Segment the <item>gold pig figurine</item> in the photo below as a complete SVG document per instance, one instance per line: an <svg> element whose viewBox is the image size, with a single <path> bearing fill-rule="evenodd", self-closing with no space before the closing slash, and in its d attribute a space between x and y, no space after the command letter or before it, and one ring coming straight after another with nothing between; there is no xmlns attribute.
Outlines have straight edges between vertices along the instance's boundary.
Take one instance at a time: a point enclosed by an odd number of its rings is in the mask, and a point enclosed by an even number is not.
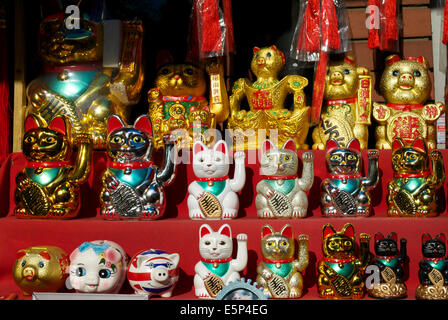
<svg viewBox="0 0 448 320"><path fill-rule="evenodd" d="M379 103L374 103L372 114L378 124L376 131L376 149L392 149L392 140L399 138L408 143L419 137L423 137L428 142L428 148L435 149L437 145L436 142L436 121L441 116L444 111L444 105L438 102L434 103L424 104L430 96L432 86L429 74L429 66L427 61L423 56L415 57L409 57L404 61L397 55L392 55L386 58L386 67L382 75L380 83L380 91L386 102L385 104Z"/></svg>
<svg viewBox="0 0 448 320"><path fill-rule="evenodd" d="M348 56L342 61L332 61L327 68L324 93L325 105L322 112L319 125L313 131L312 136L314 144L311 148L324 151L327 140L332 139L345 145L353 138L357 138L360 143L361 149L366 149L368 141L368 127L371 123L370 119L371 115L371 78L369 70L363 67L356 67L354 57Z"/></svg>
<svg viewBox="0 0 448 320"><path fill-rule="evenodd" d="M68 274L69 258L65 251L58 247L52 246L35 246L19 250L16 254L16 260L13 267L13 278L17 285L21 288L23 295L30 295L34 292L55 292L64 286Z"/></svg>
<svg viewBox="0 0 448 320"><path fill-rule="evenodd" d="M256 81L252 82L245 78L240 78L234 83L230 100L230 116L228 122L228 128L233 130L234 145L238 148L244 142L244 149L256 149L267 137L276 142L275 129L278 133L278 143L277 147L281 147L288 139L293 139L297 149L309 149L305 141L309 128L310 108L305 105L305 95L303 89L308 83L307 79L298 75L288 75L281 79L277 79L285 64L285 55L274 45L269 47L260 48L256 47L253 50L253 57L251 63L251 69L256 77ZM293 94L293 106L291 112L284 104L286 98L289 94ZM246 97L250 110L246 111L241 107L241 103ZM265 130L266 135L258 132L260 129ZM258 139L259 134L263 136Z"/></svg>
<svg viewBox="0 0 448 320"><path fill-rule="evenodd" d="M16 177L15 204L14 215L19 218L67 219L75 217L78 213L81 205L80 186L89 177L91 162L91 151L92 147L91 138L88 134L80 133L73 138L68 118L57 116L47 125L44 120L37 115L32 114L26 117L25 127L26 131L23 140L23 153L26 159L25 167ZM78 148L75 160L72 162L71 156L74 145Z"/></svg>

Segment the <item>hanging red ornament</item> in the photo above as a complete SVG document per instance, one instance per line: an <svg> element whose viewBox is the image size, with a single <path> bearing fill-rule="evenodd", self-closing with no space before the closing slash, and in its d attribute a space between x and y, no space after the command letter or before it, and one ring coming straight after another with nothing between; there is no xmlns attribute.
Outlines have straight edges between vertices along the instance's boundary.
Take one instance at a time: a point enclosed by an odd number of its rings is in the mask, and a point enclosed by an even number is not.
<svg viewBox="0 0 448 320"><path fill-rule="evenodd" d="M2 43L0 50L0 164L7 157L10 152L10 145L11 129L10 118L11 112L9 100L8 70L8 54L6 20L6 14L5 9L0 1L0 43Z"/></svg>

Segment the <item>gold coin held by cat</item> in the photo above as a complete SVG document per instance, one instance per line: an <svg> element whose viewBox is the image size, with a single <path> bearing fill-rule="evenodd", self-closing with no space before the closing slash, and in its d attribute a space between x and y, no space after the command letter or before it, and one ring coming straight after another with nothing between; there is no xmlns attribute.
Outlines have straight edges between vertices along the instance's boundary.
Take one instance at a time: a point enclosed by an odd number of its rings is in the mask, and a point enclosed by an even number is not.
<svg viewBox="0 0 448 320"><path fill-rule="evenodd" d="M205 287L207 291L211 297L215 298L219 292L220 291L221 291L224 285L224 284L220 277L212 273L206 280L204 280Z"/></svg>
<svg viewBox="0 0 448 320"><path fill-rule="evenodd" d="M204 196L197 202L199 202L199 206L202 212L206 217L207 218L220 218L222 215L222 208L220 203L218 199L212 194L208 192L205 192Z"/></svg>

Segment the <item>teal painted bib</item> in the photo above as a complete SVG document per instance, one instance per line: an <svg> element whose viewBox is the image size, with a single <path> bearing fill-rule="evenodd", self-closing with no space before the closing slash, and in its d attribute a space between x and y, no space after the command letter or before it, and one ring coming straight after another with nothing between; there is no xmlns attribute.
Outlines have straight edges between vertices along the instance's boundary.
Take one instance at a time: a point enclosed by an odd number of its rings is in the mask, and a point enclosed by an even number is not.
<svg viewBox="0 0 448 320"><path fill-rule="evenodd" d="M274 273L282 277L282 278L286 278L291 272L293 268L293 264L292 262L286 263L282 263L281 262L280 267L277 267L276 263L270 263L264 262L267 267Z"/></svg>
<svg viewBox="0 0 448 320"><path fill-rule="evenodd" d="M213 185L212 183L210 186L208 181L196 181L205 191L210 193L214 195L215 196L217 196L221 194L225 188L227 184L227 180L224 180L220 181L213 181Z"/></svg>
<svg viewBox="0 0 448 320"><path fill-rule="evenodd" d="M29 178L33 181L42 186L45 186L49 184L56 179L59 175L59 174L63 174L65 172L66 168L44 168L40 174L36 174L34 168L25 168L26 173Z"/></svg>
<svg viewBox="0 0 448 320"><path fill-rule="evenodd" d="M218 275L216 276L222 277L228 272L230 264L230 262L226 262L218 263L216 267L215 268L214 263L201 261L208 270L214 274Z"/></svg>
<svg viewBox="0 0 448 320"><path fill-rule="evenodd" d="M348 279L350 279L354 273L355 269L354 264L355 263L351 262L344 263L343 267L340 267L339 264L340 263L326 262L334 271Z"/></svg>
<svg viewBox="0 0 448 320"><path fill-rule="evenodd" d="M122 182L123 182L129 185L134 188L138 187L141 184L149 178L154 168L150 167L148 168L132 169L131 173L130 174L126 174L124 170L125 169L117 169L111 168L107 169L110 170L115 177Z"/></svg>
<svg viewBox="0 0 448 320"><path fill-rule="evenodd" d="M271 186L274 190L286 195L288 195L294 188L296 184L296 179L289 179L287 180L280 180L284 182L282 184L278 184L278 180L263 180Z"/></svg>

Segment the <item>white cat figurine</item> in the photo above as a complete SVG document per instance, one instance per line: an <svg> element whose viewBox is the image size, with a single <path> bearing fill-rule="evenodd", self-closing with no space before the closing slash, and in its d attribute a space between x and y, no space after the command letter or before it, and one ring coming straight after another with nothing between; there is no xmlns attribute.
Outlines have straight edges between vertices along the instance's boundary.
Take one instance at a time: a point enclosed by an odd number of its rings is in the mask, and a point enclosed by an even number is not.
<svg viewBox="0 0 448 320"><path fill-rule="evenodd" d="M194 181L188 187L189 194L188 201L189 217L192 219L232 219L236 217L239 209L239 200L237 192L241 191L244 186L246 178L245 167L245 153L241 151L235 152L234 156L235 166L234 178L230 180L228 176L229 168L229 162L228 147L224 140L219 140L212 149L208 147L200 141L195 142L193 146L193 170L196 177Z"/></svg>
<svg viewBox="0 0 448 320"><path fill-rule="evenodd" d="M194 286L195 290L195 294L198 298L207 299L215 298L222 287L229 283L240 279L239 272L245 269L248 260L247 241L247 234L237 234L237 240L238 246L236 259L232 259L233 246L231 229L229 225L225 224L215 233L208 224L202 224L199 230L199 248L201 259L195 266Z"/></svg>
<svg viewBox="0 0 448 320"><path fill-rule="evenodd" d="M257 214L259 218L303 218L307 215L308 203L306 192L310 190L313 184L314 179L313 156L312 152L304 152L302 156L303 164L302 178L298 178L298 157L295 142L289 138L279 150L269 139L264 141L261 148L260 171L261 181L257 184L256 189L257 193L255 201L257 210Z"/></svg>

